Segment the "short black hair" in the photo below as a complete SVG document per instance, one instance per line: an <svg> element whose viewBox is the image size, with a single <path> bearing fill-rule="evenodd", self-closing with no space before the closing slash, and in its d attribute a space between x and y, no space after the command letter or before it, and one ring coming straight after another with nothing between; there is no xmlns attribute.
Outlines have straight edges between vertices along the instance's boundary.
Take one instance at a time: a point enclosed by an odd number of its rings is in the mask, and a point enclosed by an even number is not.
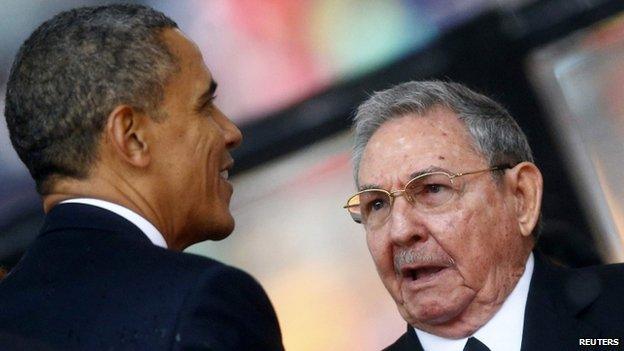
<svg viewBox="0 0 624 351"><path fill-rule="evenodd" d="M59 14L39 26L21 46L10 71L7 87L5 114L12 144L34 179L40 194L47 194L55 177L86 178L97 155L97 146L107 117L117 105L126 104L141 111L150 112L157 119L165 83L171 73L177 69L177 62L158 35L166 28L177 28L177 24L162 13L142 5L110 5L106 6L76 8Z"/></svg>

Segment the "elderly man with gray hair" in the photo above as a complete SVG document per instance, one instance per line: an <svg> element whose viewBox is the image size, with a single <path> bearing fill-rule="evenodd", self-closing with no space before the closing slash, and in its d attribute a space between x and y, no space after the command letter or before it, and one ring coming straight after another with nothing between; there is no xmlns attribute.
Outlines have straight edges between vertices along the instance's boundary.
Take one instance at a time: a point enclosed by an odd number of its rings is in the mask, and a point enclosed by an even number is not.
<svg viewBox="0 0 624 351"><path fill-rule="evenodd" d="M353 219L364 227L369 248L381 279L408 325L407 332L386 350L524 350L570 350L589 345L600 345L601 349L617 348L624 338L624 265L601 266L574 270L555 266L533 251L537 238L543 182L525 135L507 111L496 102L459 84L435 81L405 83L374 94L358 108L355 120L354 174L358 192L349 198L345 207Z"/></svg>

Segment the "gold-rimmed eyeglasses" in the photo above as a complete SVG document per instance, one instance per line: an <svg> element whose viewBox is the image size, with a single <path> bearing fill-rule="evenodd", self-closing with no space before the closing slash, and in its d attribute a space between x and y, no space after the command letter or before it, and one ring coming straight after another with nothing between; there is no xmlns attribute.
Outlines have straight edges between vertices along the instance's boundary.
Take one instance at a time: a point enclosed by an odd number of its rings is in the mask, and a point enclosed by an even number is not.
<svg viewBox="0 0 624 351"><path fill-rule="evenodd" d="M512 166L504 164L485 169L473 171L456 173L450 173L443 171L433 171L418 175L407 182L403 189L391 191L375 188L362 190L349 198L343 208L347 209L353 220L358 223L374 226L384 223L389 216L395 198L404 195L407 201L413 205L426 211L440 206L450 201L458 191L454 181L458 177L492 171L508 169Z"/></svg>

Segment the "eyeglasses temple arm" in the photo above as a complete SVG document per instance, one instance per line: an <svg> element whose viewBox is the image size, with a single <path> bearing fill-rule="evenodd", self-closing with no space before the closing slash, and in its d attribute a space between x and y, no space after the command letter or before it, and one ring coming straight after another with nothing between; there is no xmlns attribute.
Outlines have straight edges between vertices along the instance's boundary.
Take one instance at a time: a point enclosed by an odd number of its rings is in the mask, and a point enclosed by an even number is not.
<svg viewBox="0 0 624 351"><path fill-rule="evenodd" d="M503 164L495 166L494 166L488 169L481 170L469 172L466 172L454 174L452 178L460 177L461 176L479 173L489 171L503 170L512 168L511 165L507 164Z"/></svg>

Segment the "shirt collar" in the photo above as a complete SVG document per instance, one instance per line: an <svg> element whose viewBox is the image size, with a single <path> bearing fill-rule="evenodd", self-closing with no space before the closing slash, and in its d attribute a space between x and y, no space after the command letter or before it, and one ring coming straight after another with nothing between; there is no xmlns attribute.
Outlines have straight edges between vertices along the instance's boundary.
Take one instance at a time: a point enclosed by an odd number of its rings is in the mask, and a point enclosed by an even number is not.
<svg viewBox="0 0 624 351"><path fill-rule="evenodd" d="M163 248L167 248L167 245L162 234L158 230L155 226L143 217L135 212L125 207L104 200L89 198L73 198L61 202L59 204L76 203L94 206L108 210L124 218L139 228L148 239L155 245Z"/></svg>
<svg viewBox="0 0 624 351"><path fill-rule="evenodd" d="M488 347L491 351L508 350L520 350L521 345L524 320L524 313L527 300L531 277L533 273L534 265L534 260L533 253L531 253L526 263L524 272L513 290L504 302L500 309L492 318L473 335ZM456 339L446 339L414 328L415 331L424 350L449 351L462 351L466 343L468 338Z"/></svg>

